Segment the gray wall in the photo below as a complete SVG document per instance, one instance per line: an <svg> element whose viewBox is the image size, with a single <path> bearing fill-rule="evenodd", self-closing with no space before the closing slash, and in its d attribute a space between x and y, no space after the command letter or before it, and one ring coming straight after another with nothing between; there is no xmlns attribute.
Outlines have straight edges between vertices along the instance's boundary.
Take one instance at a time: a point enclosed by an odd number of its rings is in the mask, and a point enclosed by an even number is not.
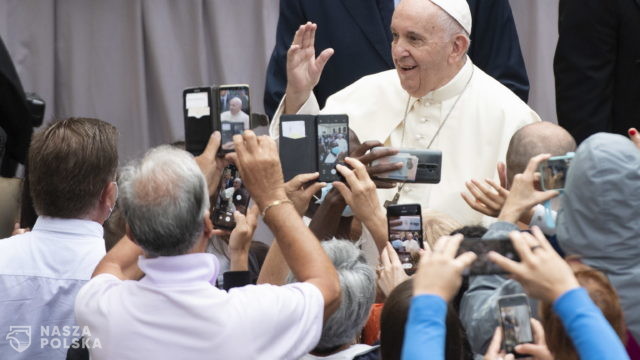
<svg viewBox="0 0 640 360"><path fill-rule="evenodd" d="M121 159L126 160L140 155L149 147L184 138L181 92L183 88L195 85L233 83L248 83L251 87L253 112L261 112L265 70L274 44L279 2L272 0L0 0L0 32L13 58L26 90L38 92L47 102L46 122L53 117L82 116L98 117L119 127ZM555 121L555 111L552 62L557 36L557 0L511 0L531 85L530 105L546 120Z"/></svg>

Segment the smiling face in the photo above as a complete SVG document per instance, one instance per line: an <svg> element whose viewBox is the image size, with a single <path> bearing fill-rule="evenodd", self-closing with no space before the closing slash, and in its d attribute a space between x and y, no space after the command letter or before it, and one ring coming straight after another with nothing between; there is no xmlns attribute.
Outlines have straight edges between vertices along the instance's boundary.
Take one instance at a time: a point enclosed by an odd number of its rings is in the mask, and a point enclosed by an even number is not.
<svg viewBox="0 0 640 360"><path fill-rule="evenodd" d="M454 40L447 33L442 24L442 17L447 15L438 6L427 0L402 0L394 12L391 24L391 31L393 36L392 47L392 55L403 89L414 97L421 97L445 84L455 76L457 69L452 53L454 53Z"/></svg>

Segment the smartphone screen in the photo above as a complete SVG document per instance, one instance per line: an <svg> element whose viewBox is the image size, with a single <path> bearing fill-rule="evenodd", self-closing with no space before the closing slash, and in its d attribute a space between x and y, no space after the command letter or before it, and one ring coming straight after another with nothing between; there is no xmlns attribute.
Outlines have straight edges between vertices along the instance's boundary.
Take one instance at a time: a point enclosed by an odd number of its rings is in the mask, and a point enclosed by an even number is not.
<svg viewBox="0 0 640 360"><path fill-rule="evenodd" d="M550 158L540 165L541 185L544 190L560 190L564 189L568 170L573 157L573 152L564 156L559 156Z"/></svg>
<svg viewBox="0 0 640 360"><path fill-rule="evenodd" d="M462 242L458 251L458 255L468 251L474 252L477 256L476 260L464 271L463 275L477 275L500 274L506 273L501 267L489 260L487 254L491 251L496 252L514 261L520 261L519 257L512 244L511 240L507 238L495 240L484 240L477 238L465 238Z"/></svg>
<svg viewBox="0 0 640 360"><path fill-rule="evenodd" d="M186 150L196 156L201 154L205 149L213 130L213 124L211 116L211 88L207 87L200 87L198 88L188 88L183 91L183 105L185 132L185 144Z"/></svg>
<svg viewBox="0 0 640 360"><path fill-rule="evenodd" d="M336 164L344 164L344 159L349 153L349 141L348 118L346 115L319 115L317 118L317 151L318 161L319 181L327 182L338 181L342 179L336 168Z"/></svg>
<svg viewBox="0 0 640 360"><path fill-rule="evenodd" d="M233 140L233 136L237 134L241 134L246 130L251 128L250 119L250 105L249 86L244 84L239 85L223 85L218 88L218 93L219 127L221 134L221 152L230 152L235 151Z"/></svg>
<svg viewBox="0 0 640 360"><path fill-rule="evenodd" d="M235 210L243 214L246 214L250 200L250 195L244 184L236 167L231 165L224 169L222 177L218 188L218 192L212 215L212 221L215 227L228 230L232 230L236 225L233 214Z"/></svg>
<svg viewBox="0 0 640 360"><path fill-rule="evenodd" d="M503 349L508 353L515 353L515 347L520 344L533 342L533 336L530 321L530 309L526 295L522 294L507 296L499 298L498 302L500 314L500 319L503 332Z"/></svg>
<svg viewBox="0 0 640 360"><path fill-rule="evenodd" d="M420 256L420 249L424 249L422 227L421 208L419 204L403 204L399 205L391 205L387 207L387 214L389 241L390 241L399 258L406 273L410 275L415 273Z"/></svg>

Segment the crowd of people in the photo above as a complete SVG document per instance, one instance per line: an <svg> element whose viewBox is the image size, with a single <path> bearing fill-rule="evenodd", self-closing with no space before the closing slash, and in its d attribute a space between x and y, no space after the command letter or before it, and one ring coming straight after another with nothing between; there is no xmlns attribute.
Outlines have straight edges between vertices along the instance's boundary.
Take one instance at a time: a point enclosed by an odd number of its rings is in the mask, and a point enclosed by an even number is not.
<svg viewBox="0 0 640 360"><path fill-rule="evenodd" d="M16 228L13 237L0 240L0 331L7 331L0 343L0 359L386 359L538 359L640 359L640 261L640 215L640 134L632 127L628 137L598 132L578 144L563 127L541 120L516 94L474 65L468 55L472 14L465 0L401 0L391 17L391 53L396 69L368 76L327 99L321 111L312 91L334 50L325 49L316 57L314 41L317 24L305 23L297 29L287 56L286 94L276 111L269 137L247 130L232 137L234 152L218 155L225 141L219 131L213 132L203 153L194 157L175 144L155 147L139 158L119 168L117 129L103 120L71 117L50 123L32 138L27 161L29 193L38 218L31 229ZM319 173L299 174L285 183L277 144L279 115L317 112L349 115L349 128L329 128L318 135L325 159L332 155L344 161L334 167L344 180L328 184L317 181ZM399 163L372 164L404 147L435 148L443 150L441 184L397 184L377 176L398 169ZM491 251L485 257L503 273L463 276L479 255L459 248L465 237L483 241L508 239L520 260ZM546 190L540 187L540 166L551 157L575 152L562 189ZM422 204L422 227L403 227L386 216L384 201ZM525 311L499 307L500 300L517 295L524 299ZM274 239L256 239L259 218L269 227ZM221 210L233 219L233 227L219 226L215 214ZM561 200L555 210L543 205L553 198ZM243 101L235 96L229 104L240 108ZM513 342L523 336L531 341Z"/></svg>

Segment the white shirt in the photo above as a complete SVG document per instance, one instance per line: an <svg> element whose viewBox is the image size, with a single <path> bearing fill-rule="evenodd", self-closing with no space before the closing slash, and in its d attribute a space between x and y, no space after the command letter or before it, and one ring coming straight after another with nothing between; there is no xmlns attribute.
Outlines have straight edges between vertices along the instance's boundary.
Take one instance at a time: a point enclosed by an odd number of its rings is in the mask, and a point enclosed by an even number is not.
<svg viewBox="0 0 640 360"><path fill-rule="evenodd" d="M78 323L89 326L92 339L99 339L102 347L90 349L92 360L109 359L220 359L296 359L311 350L318 342L322 329L324 302L319 289L309 283L297 283L284 286L254 285L231 289L229 293L218 289L214 285L219 266L214 255L199 253L171 257L139 258L138 264L146 276L139 281L123 281L110 274L100 274L85 285L77 296L75 310Z"/></svg>
<svg viewBox="0 0 640 360"><path fill-rule="evenodd" d="M73 339L80 337L73 314L73 302L78 291L90 278L97 264L105 254L105 246L102 226L94 221L74 219L62 219L39 216L31 232L0 240L0 359L25 359L34 360L65 359L67 351ZM20 343L28 348L20 353L15 350ZM27 337L27 327L31 336ZM11 326L15 330L11 335ZM17 325L25 328L16 329ZM69 332L64 333L65 326Z"/></svg>
<svg viewBox="0 0 640 360"><path fill-rule="evenodd" d="M222 112L220 118L222 123L223 122L242 122L244 125L244 129L246 130L250 129L250 121L249 117L246 113L241 110L236 113L237 114L233 115L229 109L228 111Z"/></svg>
<svg viewBox="0 0 640 360"><path fill-rule="evenodd" d="M302 360L351 360L355 357L369 353L380 346L371 346L364 344L354 344L348 348L337 353L331 355L325 356L319 356L308 354L299 359Z"/></svg>
<svg viewBox="0 0 640 360"><path fill-rule="evenodd" d="M325 107L320 111L313 93L299 111L300 114L348 114L349 126L356 134L361 142L368 140L377 140L388 146L413 149L425 149L450 111L449 117L430 148L441 150L443 154L441 180L440 184L406 184L400 194L399 203L420 203L423 209L431 208L448 214L462 224L474 224L485 220L482 215L469 207L459 195L466 190L465 181L472 179L497 178L496 165L499 161L505 161L507 147L513 133L523 126L540 120L539 116L512 92L478 68L467 58L464 65L455 77L443 86L418 99L411 97L401 86L396 70L390 70L364 77L328 98ZM284 98L270 125L270 135L278 137L279 118L283 108ZM381 202L392 199L398 189L377 191Z"/></svg>

